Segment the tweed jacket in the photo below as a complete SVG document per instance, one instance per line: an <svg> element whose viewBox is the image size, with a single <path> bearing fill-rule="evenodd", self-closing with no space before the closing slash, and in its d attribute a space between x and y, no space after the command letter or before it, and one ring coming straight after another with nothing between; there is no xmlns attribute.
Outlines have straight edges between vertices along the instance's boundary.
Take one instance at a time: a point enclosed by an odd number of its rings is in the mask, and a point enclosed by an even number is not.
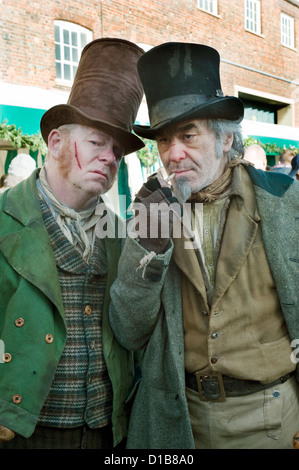
<svg viewBox="0 0 299 470"><path fill-rule="evenodd" d="M47 396L61 355L65 345L67 332L60 288L55 261L47 231L44 225L36 185L37 170L29 178L3 193L0 197L0 334L3 358L0 362L0 424L7 427L28 438L35 429L39 414ZM116 276L118 260L121 251L122 239L113 234L110 238L106 237L105 242L108 270L102 325L104 355L113 389L113 409L112 420L115 446L127 433L127 411L124 403L133 378L134 370L133 353L127 351L118 344L110 328L108 317L108 307L110 300L110 286ZM107 208L109 218L113 221L117 216ZM119 228L122 221L118 219L114 227Z"/></svg>
<svg viewBox="0 0 299 470"><path fill-rule="evenodd" d="M128 237L120 259L118 277L111 289L110 320L113 331L123 346L129 349L144 349L141 379L135 388L128 437L128 448L165 449L193 449L194 445L185 391L184 339L180 271L173 259L173 243L165 253L148 257L149 253L141 247L135 239ZM266 254L277 289L279 299L291 339L299 339L299 184L287 176L278 173L264 172L250 166L245 168L252 180L261 220L262 233ZM228 265L227 277L232 276ZM250 224L249 215L243 214Z"/></svg>

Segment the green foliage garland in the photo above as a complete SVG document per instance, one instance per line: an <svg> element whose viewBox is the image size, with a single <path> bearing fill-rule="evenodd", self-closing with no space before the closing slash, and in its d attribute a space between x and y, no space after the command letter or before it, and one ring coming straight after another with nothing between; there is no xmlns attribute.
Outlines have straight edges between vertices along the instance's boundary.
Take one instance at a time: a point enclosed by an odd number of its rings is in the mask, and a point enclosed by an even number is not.
<svg viewBox="0 0 299 470"><path fill-rule="evenodd" d="M137 151L137 155L141 162L145 167L150 167L154 165L158 160L159 159L159 155L156 142L152 140L141 138L145 145L146 146Z"/></svg>
<svg viewBox="0 0 299 470"><path fill-rule="evenodd" d="M0 139L3 139L5 141L9 141L13 147L17 148L29 148L34 151L39 150L43 156L47 154L47 147L42 137L40 132L31 135L23 133L20 127L18 130L14 124L8 124L8 120L4 120L0 125Z"/></svg>
<svg viewBox="0 0 299 470"><path fill-rule="evenodd" d="M288 149L292 150L296 153L299 153L299 149L291 145L288 146L290 147L282 146L284 147L279 146L275 143L271 144L269 143L263 144L259 139L255 139L251 137L244 139L244 146L247 147L253 144L257 144L261 146L265 151L267 155L275 155L273 154L280 155L284 150Z"/></svg>

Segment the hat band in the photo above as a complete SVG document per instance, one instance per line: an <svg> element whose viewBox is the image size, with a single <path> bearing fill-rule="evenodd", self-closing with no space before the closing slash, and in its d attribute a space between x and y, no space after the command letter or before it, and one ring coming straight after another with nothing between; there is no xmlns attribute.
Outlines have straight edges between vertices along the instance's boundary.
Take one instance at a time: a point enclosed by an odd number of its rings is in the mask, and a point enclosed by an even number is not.
<svg viewBox="0 0 299 470"><path fill-rule="evenodd" d="M172 97L164 99L160 101L154 106L153 105L150 111L150 120L152 128L156 127L164 123L188 112L197 107L207 103L211 98L223 97L223 92L217 89L215 95L206 95L192 94Z"/></svg>

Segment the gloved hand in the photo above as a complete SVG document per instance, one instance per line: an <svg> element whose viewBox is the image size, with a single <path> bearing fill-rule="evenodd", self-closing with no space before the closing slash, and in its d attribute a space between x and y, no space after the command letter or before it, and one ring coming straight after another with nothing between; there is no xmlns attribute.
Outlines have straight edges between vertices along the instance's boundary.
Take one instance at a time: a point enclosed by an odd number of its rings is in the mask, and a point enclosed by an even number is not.
<svg viewBox="0 0 299 470"><path fill-rule="evenodd" d="M13 431L5 427L0 425L0 446L2 442L4 442L9 441L14 438L15 434Z"/></svg>
<svg viewBox="0 0 299 470"><path fill-rule="evenodd" d="M152 178L145 183L137 194L132 206L135 211L135 229L140 235L140 244L149 251L153 251L156 253L163 253L167 248L172 232L174 217L181 218L181 207L177 199L172 192L169 186L165 181Z"/></svg>

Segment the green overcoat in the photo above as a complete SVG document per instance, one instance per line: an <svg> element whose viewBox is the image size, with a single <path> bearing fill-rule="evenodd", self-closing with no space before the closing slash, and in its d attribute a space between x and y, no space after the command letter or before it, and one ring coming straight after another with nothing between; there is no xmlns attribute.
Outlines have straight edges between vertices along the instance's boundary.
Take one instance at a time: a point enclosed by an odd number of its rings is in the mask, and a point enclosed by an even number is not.
<svg viewBox="0 0 299 470"><path fill-rule="evenodd" d="M0 359L0 425L5 426L26 437L30 436L34 431L40 411L46 399L61 355L65 345L67 335L63 305L55 261L47 232L44 225L36 185L37 170L26 180L3 193L0 198L0 345L1 352ZM134 370L133 355L118 344L111 330L108 319L108 309L110 298L110 287L116 275L118 260L121 250L121 238L112 236L105 238L108 269L107 284L103 316L103 350L114 392L112 420L115 446L127 433L127 413L124 403L133 378ZM107 208L109 218L117 217ZM117 218L116 229L122 222Z"/></svg>

